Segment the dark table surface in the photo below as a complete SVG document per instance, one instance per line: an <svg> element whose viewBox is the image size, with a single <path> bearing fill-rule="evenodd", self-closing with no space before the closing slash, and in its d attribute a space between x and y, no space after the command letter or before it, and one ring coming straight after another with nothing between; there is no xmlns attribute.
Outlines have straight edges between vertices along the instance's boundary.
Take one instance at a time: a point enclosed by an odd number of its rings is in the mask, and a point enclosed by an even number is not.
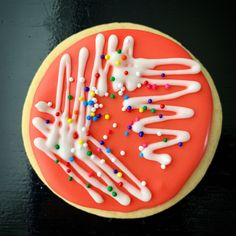
<svg viewBox="0 0 236 236"><path fill-rule="evenodd" d="M0 134L0 235L50 235L66 234L74 232L78 235L92 234L117 235L134 235L138 233L145 235L155 235L159 232L180 232L195 235L236 233L236 189L234 177L236 161L236 125L235 118L236 90L235 29L235 15L234 8L228 1L211 1L202 3L193 1L135 1L109 0L105 1L79 0L67 0L47 1L38 0L4 1L0 0L0 105L1 111ZM32 169L27 159L22 142L21 133L21 112L27 90L38 67L50 51L61 41L74 33L91 26L116 21L139 23L156 28L172 36L185 45L208 69L214 80L220 95L223 108L223 127L221 139L214 160L207 173L196 189L179 203L163 213L143 219L131 220L125 220L105 219L85 213L72 207L65 203L44 186Z"/></svg>

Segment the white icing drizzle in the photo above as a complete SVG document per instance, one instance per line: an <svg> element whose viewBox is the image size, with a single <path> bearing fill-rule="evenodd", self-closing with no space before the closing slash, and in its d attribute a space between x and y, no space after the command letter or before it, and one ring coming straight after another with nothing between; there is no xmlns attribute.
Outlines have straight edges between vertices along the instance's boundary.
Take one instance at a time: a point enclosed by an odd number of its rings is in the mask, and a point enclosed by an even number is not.
<svg viewBox="0 0 236 236"><path fill-rule="evenodd" d="M76 88L73 109L70 109L70 101L67 99L70 94L70 84L73 80L71 76L71 59L69 54L64 54L61 58L59 69L56 99L54 108L46 102L40 101L35 105L39 112L47 113L54 117L54 122L47 124L42 118L38 117L33 118L32 123L46 138L36 138L34 141L35 146L42 151L55 162L58 156L63 160L68 162L72 157L76 159L76 162L72 160L69 167L64 164L60 161L58 164L64 171L68 173L68 168L72 167L69 171L69 175L88 192L95 202L102 203L104 200L100 193L95 189L98 189L110 197L114 192L113 199L122 205L127 206L131 201L129 193L140 200L145 202L151 200L151 193L146 185L146 181L140 181L128 168L124 166L120 160L111 153L107 153L106 147L100 145L99 143L92 135L88 136L87 133L91 124L91 119L86 119L91 113L102 107L102 105L84 106L81 98L85 98L85 73L89 52L87 48L81 48L79 52L78 61L78 69L76 83ZM106 62L104 68L100 57L104 52L105 39L102 34L98 34L96 38L94 63L91 76L89 89L95 91L98 96L108 96L107 85L107 74L110 66L113 66L113 75L116 80L112 83L114 91L118 91L121 96L126 87L130 92L141 86L145 80L157 85L162 86L167 83L173 86L182 86L187 87L183 90L163 95L155 96L133 97L123 101L123 107L126 109L129 105L134 109L147 105L148 109L154 108L160 111L160 105L156 104L147 104L147 99L151 98L155 102L177 98L200 90L200 85L197 81L161 79L149 79L144 76L149 76L160 75L164 72L166 75L183 74L194 74L200 72L200 65L192 60L182 58L160 59L153 59L133 58L133 52L134 40L130 35L125 38L123 43L122 54L126 56L125 60L120 59L121 53L116 52L118 43L118 39L116 35L111 35L108 40L107 52L110 58ZM144 158L157 161L164 167L171 162L171 157L167 154L154 154L153 152L158 149L173 145L179 142L186 142L190 137L188 131L146 128L147 124L175 119L182 119L192 117L194 113L192 109L183 107L167 105L163 110L175 112L175 115L161 117L153 116L141 119L132 126L133 132L138 132L142 131L146 134L154 134L159 133L169 135L175 135L176 138L168 141L167 143L159 142L152 144L142 150ZM177 64L188 66L188 69L174 70L153 70L155 66ZM107 156L107 160L102 160L94 154L88 155L90 145L94 145L98 148ZM65 78L66 80L66 95L64 108L62 108L63 90L63 84ZM78 164L82 162L92 171L93 175L89 175L87 171ZM120 177L115 174L112 165L124 174ZM87 96L87 101L96 101L90 91ZM92 184L92 187L86 187L86 183ZM126 175L132 182L125 179ZM69 111L73 111L71 118ZM108 191L108 187L112 187L112 190ZM124 76L126 69L128 74ZM124 188L129 194L123 191ZM77 138L72 137L77 134ZM58 144L59 148L54 147ZM122 186L118 184L122 182Z"/></svg>

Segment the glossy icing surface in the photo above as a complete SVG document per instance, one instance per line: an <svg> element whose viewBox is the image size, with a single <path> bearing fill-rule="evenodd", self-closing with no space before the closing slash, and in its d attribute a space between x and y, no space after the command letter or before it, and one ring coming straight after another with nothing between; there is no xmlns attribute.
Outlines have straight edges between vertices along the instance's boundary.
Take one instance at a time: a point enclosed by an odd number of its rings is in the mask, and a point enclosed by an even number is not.
<svg viewBox="0 0 236 236"><path fill-rule="evenodd" d="M116 198L100 192L107 190L98 190L94 181L92 187L85 189L83 184L79 185L76 181L68 181L68 174L61 170L66 167L59 168L62 162L57 165L33 144L33 140L44 136L30 123L30 132L33 150L46 181L55 191L65 198L80 205L106 210L122 211L124 212L153 207L167 201L177 193L194 170L204 154L211 122L212 108L212 101L210 89L202 73L188 74L192 72L184 73L188 68L178 63L164 65L163 58L181 58L190 59L189 54L179 45L167 38L154 34L136 30L116 30L103 32L106 48L109 36L114 34L118 37L116 49L121 48L123 42L128 35L132 36L134 40L133 54L135 58L162 59L161 65L154 64L160 71L154 75L151 71L146 71L146 79L142 79L142 75L136 71L132 78L136 79L136 83L125 83L127 90L122 92L130 97L127 101L112 90L118 91L120 81L113 83L109 80L110 76L114 75L119 79L116 69L107 71L107 92L117 94L114 99L105 96L97 97L103 107L99 112L112 115L109 120L102 118L96 122L92 122L89 128L91 136L90 142L96 144L96 140L101 140L107 133L107 128L112 130L105 142L105 146L111 148L113 155L137 177L138 182L127 174L121 178L128 181L133 180L132 186L141 189L147 194L151 191L151 197L142 197L142 192L133 192L130 197L130 187L112 185L123 192L123 200L118 197L122 195L120 191ZM52 101L54 107L58 107L56 96L58 72L61 59L69 55L71 64L66 73L71 70L70 76L76 80L78 75L78 56L81 48L86 47L90 53L86 57L86 50L81 50L81 57L88 59L86 69L83 75L86 79L85 85L89 86L94 60L96 34L78 42L69 48L53 62L41 82L35 95L33 104L37 104L41 101ZM130 112L123 112L120 108L130 105L134 108L145 105L141 99L133 99L142 96L153 99L153 104L148 109L155 107L157 111L154 115L148 111L139 113L135 108ZM156 160L163 153L168 153L168 158L164 160L159 159L160 164L168 165L164 171L157 162L151 161L149 147L156 143L162 146L160 151L156 145L152 150ZM38 117L54 122L50 115L40 112L32 106L31 118ZM100 158L108 161L106 150L98 152L96 145L91 145L90 150ZM73 168L81 168L87 172L91 171L83 161L79 160L72 164ZM186 110L181 115L189 119L178 119L182 117L174 119L167 119L176 112L178 117L179 107ZM138 82L142 83L146 80L158 87L154 89L149 89L144 85L136 89ZM76 97L76 82L70 82L71 94ZM182 139L178 140L171 147L167 144L174 141L175 135L179 135L180 129ZM139 157L140 153L139 147L143 144L151 144L142 151L144 159ZM139 121L134 123L131 130L127 130L127 126L138 117ZM117 168L117 162L113 162L111 156L109 164L113 169ZM93 193L95 189L97 193L95 200L89 196L88 191ZM136 134L142 130L145 124L144 136L140 137ZM181 148L177 145L179 141L188 141ZM164 109L160 110L160 101L166 105ZM163 147L162 137L169 139ZM63 109L68 106L68 100L64 101ZM62 97L69 95L64 88ZM125 150L125 156L120 155L120 150ZM114 122L118 124L118 128L111 127ZM161 71L165 71L166 77L162 78ZM96 86L103 89L102 81ZM187 87L188 91L185 95L182 91ZM99 95L104 95L106 91L101 90ZM181 73L174 73L173 70L182 71ZM124 136L124 132L129 132L129 136ZM67 112L72 113L71 105ZM189 141L188 132L192 136ZM111 184L107 178L107 185ZM177 96L167 97L173 94ZM79 177L73 176L75 180ZM115 37L110 40L115 41ZM162 114L162 119L158 116Z"/></svg>

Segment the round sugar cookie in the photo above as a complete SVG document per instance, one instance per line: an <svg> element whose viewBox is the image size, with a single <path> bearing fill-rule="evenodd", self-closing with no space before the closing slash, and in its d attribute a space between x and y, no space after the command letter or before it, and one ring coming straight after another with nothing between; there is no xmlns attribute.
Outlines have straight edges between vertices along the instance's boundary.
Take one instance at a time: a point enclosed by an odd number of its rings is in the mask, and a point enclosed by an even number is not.
<svg viewBox="0 0 236 236"><path fill-rule="evenodd" d="M222 116L220 101L212 79L207 71L196 58L179 43L170 37L154 29L140 25L128 23L111 23L90 28L71 36L58 45L46 58L38 70L30 86L23 109L22 126L23 139L29 161L39 177L55 194L74 207L90 213L106 217L121 218L137 218L152 215L170 207L182 199L197 185L204 175L213 158L221 132Z"/></svg>

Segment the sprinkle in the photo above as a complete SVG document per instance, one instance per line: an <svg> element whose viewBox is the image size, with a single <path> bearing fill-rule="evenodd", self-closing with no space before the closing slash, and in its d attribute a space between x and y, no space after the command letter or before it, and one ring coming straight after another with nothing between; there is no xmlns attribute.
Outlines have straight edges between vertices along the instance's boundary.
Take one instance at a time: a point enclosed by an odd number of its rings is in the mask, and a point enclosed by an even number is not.
<svg viewBox="0 0 236 236"><path fill-rule="evenodd" d="M128 75L129 72L128 71L124 71L124 75Z"/></svg>
<svg viewBox="0 0 236 236"><path fill-rule="evenodd" d="M149 145L145 143L141 145L144 147L145 148Z"/></svg>
<svg viewBox="0 0 236 236"><path fill-rule="evenodd" d="M93 106L94 105L94 101L93 100L89 100L88 103L88 105Z"/></svg>
<svg viewBox="0 0 236 236"><path fill-rule="evenodd" d="M97 72L95 75L95 79L96 77L98 79L100 76L99 72L98 74Z"/></svg>
<svg viewBox="0 0 236 236"><path fill-rule="evenodd" d="M114 164L115 160L116 162L116 158L112 157L111 160Z"/></svg>
<svg viewBox="0 0 236 236"><path fill-rule="evenodd" d="M121 188L123 186L123 182L119 182L118 184Z"/></svg>
<svg viewBox="0 0 236 236"><path fill-rule="evenodd" d="M117 126L117 123L113 123L112 126L113 128L117 128L118 124Z"/></svg>
<svg viewBox="0 0 236 236"><path fill-rule="evenodd" d="M126 100L130 98L128 97L130 96L126 95L124 96L124 100Z"/></svg>
<svg viewBox="0 0 236 236"><path fill-rule="evenodd" d="M165 73L161 73L161 77L165 77L167 75Z"/></svg>
<svg viewBox="0 0 236 236"><path fill-rule="evenodd" d="M101 148L97 148L97 151L100 152L101 152Z"/></svg>
<svg viewBox="0 0 236 236"><path fill-rule="evenodd" d="M90 151L87 151L87 155L90 156L92 155L92 151L88 150Z"/></svg>
<svg viewBox="0 0 236 236"><path fill-rule="evenodd" d="M100 59L105 59L105 55L103 54L101 54L100 57Z"/></svg>
<svg viewBox="0 0 236 236"><path fill-rule="evenodd" d="M160 104L160 108L163 109L165 108L165 105L164 104Z"/></svg>
<svg viewBox="0 0 236 236"><path fill-rule="evenodd" d="M115 77L113 75L111 78L110 76L110 81L114 82L115 81Z"/></svg>
<svg viewBox="0 0 236 236"><path fill-rule="evenodd" d="M115 175L117 175L117 177L121 178L122 177L122 173L120 172L119 172Z"/></svg>
<svg viewBox="0 0 236 236"><path fill-rule="evenodd" d="M152 103L152 99L148 99L148 103L151 104Z"/></svg>
<svg viewBox="0 0 236 236"><path fill-rule="evenodd" d="M124 150L121 150L120 153L121 156L124 156L126 154Z"/></svg>
<svg viewBox="0 0 236 236"><path fill-rule="evenodd" d="M107 92L106 91L104 95L107 97L109 96L109 93Z"/></svg>
<svg viewBox="0 0 236 236"><path fill-rule="evenodd" d="M110 59L110 55L106 54L108 55L105 55L105 59L108 60Z"/></svg>
<svg viewBox="0 0 236 236"><path fill-rule="evenodd" d="M103 139L106 140L108 139L108 136L107 135L103 135Z"/></svg>
<svg viewBox="0 0 236 236"><path fill-rule="evenodd" d="M101 139L99 143L101 144L99 145L104 145L104 141L102 140Z"/></svg>
<svg viewBox="0 0 236 236"><path fill-rule="evenodd" d="M101 172L97 172L97 176L100 177L102 176L102 173Z"/></svg>
<svg viewBox="0 0 236 236"><path fill-rule="evenodd" d="M72 181L73 179L73 177L69 176L68 179L68 181Z"/></svg>
<svg viewBox="0 0 236 236"><path fill-rule="evenodd" d="M165 84L164 86L166 89L170 88L170 85L169 84Z"/></svg>
<svg viewBox="0 0 236 236"><path fill-rule="evenodd" d="M84 106L87 106L88 104L87 100L86 102L85 100L83 103Z"/></svg>
<svg viewBox="0 0 236 236"><path fill-rule="evenodd" d="M106 151L107 153L111 153L111 149L109 148L107 148Z"/></svg>
<svg viewBox="0 0 236 236"><path fill-rule="evenodd" d="M118 66L121 64L120 60L116 60L118 61L115 61L115 65Z"/></svg>
<svg viewBox="0 0 236 236"><path fill-rule="evenodd" d="M155 107L154 109L153 107L150 111L153 113L157 112L156 111Z"/></svg>
<svg viewBox="0 0 236 236"><path fill-rule="evenodd" d="M139 137L143 137L144 136L144 132L142 131L141 131L138 133Z"/></svg>
<svg viewBox="0 0 236 236"><path fill-rule="evenodd" d="M105 119L108 120L110 119L110 115L109 114L105 114Z"/></svg>
<svg viewBox="0 0 236 236"><path fill-rule="evenodd" d="M70 124L74 121L73 120L72 118L68 118L67 122Z"/></svg>
<svg viewBox="0 0 236 236"><path fill-rule="evenodd" d="M163 118L163 114L159 114L159 118Z"/></svg>
<svg viewBox="0 0 236 236"><path fill-rule="evenodd" d="M82 127L81 129L83 133L84 132L86 131L86 127Z"/></svg>
<svg viewBox="0 0 236 236"><path fill-rule="evenodd" d="M74 81L73 77L69 77L68 81L69 79L69 82L73 82Z"/></svg>
<svg viewBox="0 0 236 236"><path fill-rule="evenodd" d="M57 160L56 158L55 163L57 163L58 165L59 161L58 158Z"/></svg>
<svg viewBox="0 0 236 236"><path fill-rule="evenodd" d="M117 192L112 192L112 196L115 197L117 196Z"/></svg>
<svg viewBox="0 0 236 236"><path fill-rule="evenodd" d="M103 108L103 104L99 104L99 108Z"/></svg>
<svg viewBox="0 0 236 236"><path fill-rule="evenodd" d="M86 118L87 120L91 120L91 116L88 115Z"/></svg>
<svg viewBox="0 0 236 236"><path fill-rule="evenodd" d="M70 163L68 162L66 162L66 166L69 167L70 165Z"/></svg>
<svg viewBox="0 0 236 236"><path fill-rule="evenodd" d="M166 165L162 164L161 165L161 169L165 169L166 167Z"/></svg>
<svg viewBox="0 0 236 236"><path fill-rule="evenodd" d="M97 104L94 104L94 106L97 110L99 108L99 104L95 103Z"/></svg>
<svg viewBox="0 0 236 236"><path fill-rule="evenodd" d="M127 129L128 127L128 130L132 130L132 125L128 125Z"/></svg>
<svg viewBox="0 0 236 236"><path fill-rule="evenodd" d="M141 82L140 84L139 82L137 85L137 88L141 88L142 86Z"/></svg>
<svg viewBox="0 0 236 236"><path fill-rule="evenodd" d="M108 186L107 189L110 193L113 189L113 187L112 186Z"/></svg>
<svg viewBox="0 0 236 236"><path fill-rule="evenodd" d="M100 161L101 164L104 164L105 162L104 158L103 160L102 158Z"/></svg>
<svg viewBox="0 0 236 236"><path fill-rule="evenodd" d="M149 83L149 82L145 80L143 84L146 85L150 84Z"/></svg>
<svg viewBox="0 0 236 236"><path fill-rule="evenodd" d="M86 87L84 88L85 92L87 92L91 89L88 87Z"/></svg>
<svg viewBox="0 0 236 236"><path fill-rule="evenodd" d="M169 140L167 138L163 138L163 142L167 142Z"/></svg>
<svg viewBox="0 0 236 236"><path fill-rule="evenodd" d="M93 176L93 172L92 171L88 173L88 176L91 177Z"/></svg>
<svg viewBox="0 0 236 236"><path fill-rule="evenodd" d="M144 155L141 151L139 154L140 157L143 157Z"/></svg>
<svg viewBox="0 0 236 236"><path fill-rule="evenodd" d="M120 90L118 93L119 96L122 96L123 95L123 91Z"/></svg>
<svg viewBox="0 0 236 236"><path fill-rule="evenodd" d="M97 113L97 117L98 119L101 118L101 117L102 116L100 112L98 115Z"/></svg>
<svg viewBox="0 0 236 236"><path fill-rule="evenodd" d="M73 153L75 152L75 148L71 148L70 152L71 150L71 153Z"/></svg>
<svg viewBox="0 0 236 236"><path fill-rule="evenodd" d="M147 110L147 106L143 106L143 109L144 111Z"/></svg>
<svg viewBox="0 0 236 236"><path fill-rule="evenodd" d="M74 157L69 157L69 162L73 162L74 161Z"/></svg>
<svg viewBox="0 0 236 236"><path fill-rule="evenodd" d="M147 87L149 89L153 88L152 87L152 85L151 84L147 84L146 88Z"/></svg>
<svg viewBox="0 0 236 236"><path fill-rule="evenodd" d="M95 112L96 110L95 106L94 108L93 106L91 109L91 112Z"/></svg>
<svg viewBox="0 0 236 236"><path fill-rule="evenodd" d="M95 159L95 155L92 154L90 157L93 161Z"/></svg>
<svg viewBox="0 0 236 236"><path fill-rule="evenodd" d="M93 91L91 91L90 94L93 98L95 96L95 92Z"/></svg>
<svg viewBox="0 0 236 236"><path fill-rule="evenodd" d="M122 109L121 109L123 112L126 111L126 107L122 107Z"/></svg>
<svg viewBox="0 0 236 236"><path fill-rule="evenodd" d="M89 114L93 117L96 115L94 114L96 113L92 112Z"/></svg>
<svg viewBox="0 0 236 236"><path fill-rule="evenodd" d="M182 141L181 143L180 141L178 144L179 147L182 147L183 145Z"/></svg>
<svg viewBox="0 0 236 236"><path fill-rule="evenodd" d="M137 72L135 73L137 77L140 77L141 75L141 73L139 72Z"/></svg>
<svg viewBox="0 0 236 236"><path fill-rule="evenodd" d="M69 173L72 171L69 169L66 170L68 174Z"/></svg>
<svg viewBox="0 0 236 236"><path fill-rule="evenodd" d="M115 97L115 95L114 94L110 94L110 98L114 99Z"/></svg>
<svg viewBox="0 0 236 236"><path fill-rule="evenodd" d="M86 188L90 188L92 186L89 184L90 183L86 184Z"/></svg>
<svg viewBox="0 0 236 236"><path fill-rule="evenodd" d="M45 120L45 123L48 124L50 123L50 120L46 119L48 120Z"/></svg>
<svg viewBox="0 0 236 236"><path fill-rule="evenodd" d="M73 139L77 139L78 138L78 134L79 133L75 132L73 134Z"/></svg>
<svg viewBox="0 0 236 236"><path fill-rule="evenodd" d="M109 128L107 131L107 134L111 134L112 132L111 128L110 130Z"/></svg>
<svg viewBox="0 0 236 236"><path fill-rule="evenodd" d="M116 170L115 168L113 171L114 174L117 174L118 172L117 168Z"/></svg>
<svg viewBox="0 0 236 236"><path fill-rule="evenodd" d="M125 134L123 135L128 136L129 134L129 132L127 131L123 133Z"/></svg>
<svg viewBox="0 0 236 236"><path fill-rule="evenodd" d="M60 145L58 144L56 144L55 147L55 149L58 149L56 150L60 149Z"/></svg>
<svg viewBox="0 0 236 236"><path fill-rule="evenodd" d="M84 145L84 142L81 138L80 140L79 138L78 143L82 145L83 143Z"/></svg>
<svg viewBox="0 0 236 236"><path fill-rule="evenodd" d="M139 108L139 112L142 113L144 111L143 108Z"/></svg>
<svg viewBox="0 0 236 236"><path fill-rule="evenodd" d="M121 53L121 49L118 49L117 52L118 53L120 54Z"/></svg>
<svg viewBox="0 0 236 236"><path fill-rule="evenodd" d="M151 88L154 90L157 89L157 85L155 84L153 84Z"/></svg>
<svg viewBox="0 0 236 236"><path fill-rule="evenodd" d="M142 181L141 184L142 186L146 186L146 181Z"/></svg>
<svg viewBox="0 0 236 236"><path fill-rule="evenodd" d="M60 115L60 112L56 112L55 115L58 116Z"/></svg>
<svg viewBox="0 0 236 236"><path fill-rule="evenodd" d="M127 106L127 110L129 111L133 109L132 108L129 104L129 106Z"/></svg>
<svg viewBox="0 0 236 236"><path fill-rule="evenodd" d="M73 96L72 95L68 95L67 99L68 98L70 100L74 99L73 98Z"/></svg>
<svg viewBox="0 0 236 236"><path fill-rule="evenodd" d="M157 136L161 136L162 134L159 130L157 133Z"/></svg>
<svg viewBox="0 0 236 236"><path fill-rule="evenodd" d="M50 108L52 106L52 102L48 102L47 104Z"/></svg>
<svg viewBox="0 0 236 236"><path fill-rule="evenodd" d="M139 151L143 151L144 149L144 147L143 146L139 146L139 149L138 147Z"/></svg>

